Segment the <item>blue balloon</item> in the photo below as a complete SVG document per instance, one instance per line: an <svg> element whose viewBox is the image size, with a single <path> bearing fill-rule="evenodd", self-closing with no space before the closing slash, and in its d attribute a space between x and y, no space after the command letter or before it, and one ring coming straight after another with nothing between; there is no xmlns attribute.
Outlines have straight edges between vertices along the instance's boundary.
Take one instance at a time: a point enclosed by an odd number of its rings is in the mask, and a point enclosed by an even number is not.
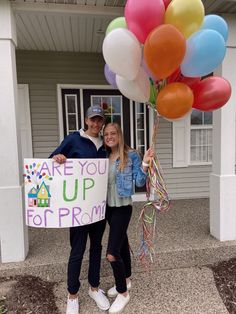
<svg viewBox="0 0 236 314"><path fill-rule="evenodd" d="M187 41L187 46L186 53L180 68L183 75L187 77L199 77L204 76L214 71L222 62L225 56L226 48L225 41L223 37L218 31L206 29L194 33Z"/></svg>
<svg viewBox="0 0 236 314"><path fill-rule="evenodd" d="M217 15L211 14L213 15L206 15L204 18L203 24L201 28L202 29L212 29L219 32L224 38L226 42L228 38L228 26L226 21L221 17Z"/></svg>

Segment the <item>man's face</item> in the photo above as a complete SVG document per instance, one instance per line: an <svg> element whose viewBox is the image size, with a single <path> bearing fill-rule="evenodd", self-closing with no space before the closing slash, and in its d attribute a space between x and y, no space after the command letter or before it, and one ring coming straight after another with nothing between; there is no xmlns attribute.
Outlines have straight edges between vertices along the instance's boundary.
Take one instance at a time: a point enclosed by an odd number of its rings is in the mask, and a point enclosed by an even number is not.
<svg viewBox="0 0 236 314"><path fill-rule="evenodd" d="M97 137L102 128L102 127L104 123L104 119L102 117L98 116L95 116L91 118L87 118L86 117L85 122L88 128L86 132L88 135L92 136Z"/></svg>

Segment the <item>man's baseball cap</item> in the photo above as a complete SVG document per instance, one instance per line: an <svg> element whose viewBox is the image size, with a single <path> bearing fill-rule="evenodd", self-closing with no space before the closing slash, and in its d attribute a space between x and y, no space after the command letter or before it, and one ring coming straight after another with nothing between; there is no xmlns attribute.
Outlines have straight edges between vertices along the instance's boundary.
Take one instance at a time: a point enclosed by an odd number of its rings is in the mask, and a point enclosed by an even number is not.
<svg viewBox="0 0 236 314"><path fill-rule="evenodd" d="M97 105L93 105L95 106L91 106L87 109L86 114L85 118L86 117L87 118L91 118L96 116L100 116L101 117L105 120L105 117L103 109L99 106Z"/></svg>

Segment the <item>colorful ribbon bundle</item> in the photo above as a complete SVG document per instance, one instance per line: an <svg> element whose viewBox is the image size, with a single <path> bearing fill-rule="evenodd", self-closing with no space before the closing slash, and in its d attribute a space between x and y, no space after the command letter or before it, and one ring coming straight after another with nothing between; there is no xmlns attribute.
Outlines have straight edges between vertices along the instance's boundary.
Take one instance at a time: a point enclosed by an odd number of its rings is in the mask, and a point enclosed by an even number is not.
<svg viewBox="0 0 236 314"><path fill-rule="evenodd" d="M147 258L149 257L150 261L153 262L153 258L155 254L154 245L154 241L156 226L157 212L163 212L169 209L170 205L170 201L165 184L162 174L162 170L157 155L151 160L148 171L148 176L146 184L147 196L147 201L144 205L141 211L139 219L139 226L141 223L141 243L138 254L140 260L143 265L147 265ZM152 139L152 145L153 147L156 140L159 119L156 114ZM153 200L149 199L152 195Z"/></svg>

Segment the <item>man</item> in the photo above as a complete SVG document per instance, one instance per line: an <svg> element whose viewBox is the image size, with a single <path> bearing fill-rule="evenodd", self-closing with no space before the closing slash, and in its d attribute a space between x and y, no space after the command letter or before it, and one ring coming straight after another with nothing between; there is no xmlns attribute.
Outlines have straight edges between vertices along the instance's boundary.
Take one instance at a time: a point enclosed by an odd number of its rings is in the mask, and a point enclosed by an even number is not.
<svg viewBox="0 0 236 314"><path fill-rule="evenodd" d="M79 279L84 252L86 248L86 245L88 234L90 239L89 270L88 268L89 295L96 303L99 308L103 310L108 310L110 306L109 302L104 293L99 287L100 279L100 272L102 245L101 244L106 222L104 220L88 225L70 228L70 240L71 250L68 265L68 277L67 281L68 289L67 309L66 314L79 314L79 309L78 292L80 287L80 283ZM99 106L92 106L87 109L85 118L86 130L81 129L79 132L75 132L67 136L60 145L51 155L52 158L59 163L64 163L67 158L106 158L106 152L103 145L103 141L99 134L104 124L105 120L103 109Z"/></svg>

